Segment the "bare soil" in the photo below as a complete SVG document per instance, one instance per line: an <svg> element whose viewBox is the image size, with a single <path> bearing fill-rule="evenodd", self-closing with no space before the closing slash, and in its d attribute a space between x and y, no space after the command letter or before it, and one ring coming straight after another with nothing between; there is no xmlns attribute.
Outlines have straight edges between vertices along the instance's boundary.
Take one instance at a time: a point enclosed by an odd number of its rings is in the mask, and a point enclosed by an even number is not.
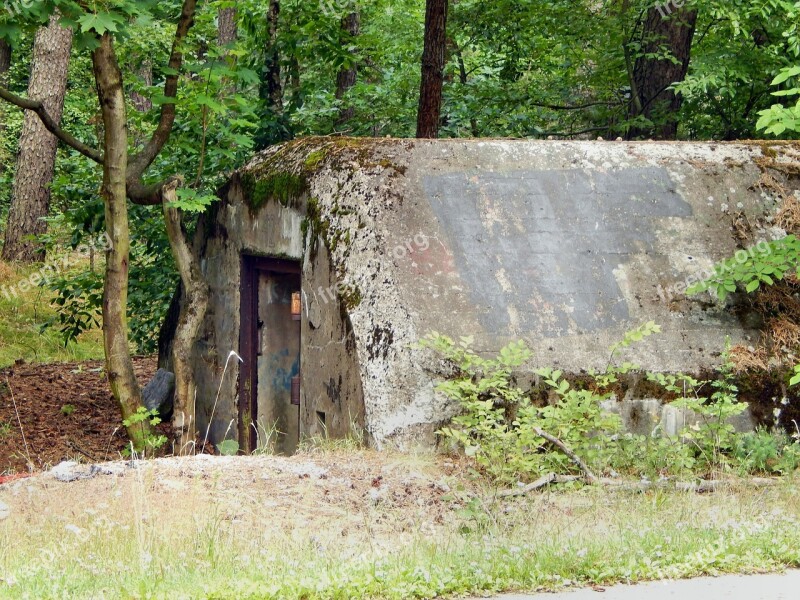
<svg viewBox="0 0 800 600"><path fill-rule="evenodd" d="M0 475L38 470L44 470L64 460L80 460L84 462L96 462L118 458L129 442L121 423L119 409L110 392L102 361L82 363L39 365L21 363L0 371ZM136 358L134 362L136 374L142 385L146 384L157 369L156 358Z"/></svg>

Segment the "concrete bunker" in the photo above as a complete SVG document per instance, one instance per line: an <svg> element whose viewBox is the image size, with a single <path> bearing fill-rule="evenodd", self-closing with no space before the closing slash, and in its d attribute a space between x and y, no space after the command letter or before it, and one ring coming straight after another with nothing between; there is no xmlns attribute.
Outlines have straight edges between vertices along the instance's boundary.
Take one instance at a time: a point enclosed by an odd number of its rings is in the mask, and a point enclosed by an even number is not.
<svg viewBox="0 0 800 600"><path fill-rule="evenodd" d="M211 302L193 357L198 384L197 413L199 430L209 427L212 444L234 438L246 452L271 443L278 451L291 452L303 436L363 435L375 447L433 446L436 429L454 415L455 407L434 391L439 363L414 343L433 329L454 337L473 336L478 350L493 353L512 340L524 339L534 351L534 366L553 366L572 373L605 366L609 346L638 324L652 319L663 327L661 336L634 349L636 361L650 371L695 373L716 367L726 343L752 343L758 335L758 321L705 298L687 299L682 293L717 261L738 250L731 228L735 219L746 219L761 240L780 236L770 223L777 199L756 184L766 150L755 144L494 141L466 140L431 141L315 138L279 145L257 156L221 189L221 200L201 222L196 248L211 291ZM661 404L645 394L620 413L636 411L636 427L642 426L641 406L658 411ZM235 350L244 362L229 358Z"/></svg>

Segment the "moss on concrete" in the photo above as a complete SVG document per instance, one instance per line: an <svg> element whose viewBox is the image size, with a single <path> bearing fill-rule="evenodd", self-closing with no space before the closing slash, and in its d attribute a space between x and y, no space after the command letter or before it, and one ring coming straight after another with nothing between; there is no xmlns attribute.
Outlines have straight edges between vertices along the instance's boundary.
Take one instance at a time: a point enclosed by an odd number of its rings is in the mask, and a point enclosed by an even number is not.
<svg viewBox="0 0 800 600"><path fill-rule="evenodd" d="M247 203L252 211L257 212L270 200L278 201L284 207L290 206L305 194L308 188L307 180L302 176L284 171L268 173L258 177L250 173L244 173L241 179L244 192Z"/></svg>

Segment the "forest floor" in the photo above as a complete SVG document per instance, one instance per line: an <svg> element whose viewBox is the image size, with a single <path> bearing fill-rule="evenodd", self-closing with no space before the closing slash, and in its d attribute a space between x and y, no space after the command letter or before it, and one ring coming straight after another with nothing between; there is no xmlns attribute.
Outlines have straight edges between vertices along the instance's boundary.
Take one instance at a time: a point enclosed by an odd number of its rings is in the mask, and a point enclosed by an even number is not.
<svg viewBox="0 0 800 600"><path fill-rule="evenodd" d="M40 364L21 363L0 370L0 476L31 471L45 470L64 460L76 460L96 462L117 459L128 443L127 435L121 425L119 409L110 392L101 360L80 363ZM134 364L139 381L144 386L156 371L156 358L136 358Z"/></svg>

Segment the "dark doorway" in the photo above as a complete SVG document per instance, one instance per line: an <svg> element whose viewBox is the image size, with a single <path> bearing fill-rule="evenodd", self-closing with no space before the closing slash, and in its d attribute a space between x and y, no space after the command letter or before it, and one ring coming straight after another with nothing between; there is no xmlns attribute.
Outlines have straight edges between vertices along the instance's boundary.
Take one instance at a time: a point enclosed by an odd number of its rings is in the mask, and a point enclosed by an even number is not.
<svg viewBox="0 0 800 600"><path fill-rule="evenodd" d="M275 453L288 454L295 452L299 439L300 418L301 278L300 262L249 256L242 256L240 353L244 361L241 372L239 414L239 429L241 448L250 452L268 448Z"/></svg>

